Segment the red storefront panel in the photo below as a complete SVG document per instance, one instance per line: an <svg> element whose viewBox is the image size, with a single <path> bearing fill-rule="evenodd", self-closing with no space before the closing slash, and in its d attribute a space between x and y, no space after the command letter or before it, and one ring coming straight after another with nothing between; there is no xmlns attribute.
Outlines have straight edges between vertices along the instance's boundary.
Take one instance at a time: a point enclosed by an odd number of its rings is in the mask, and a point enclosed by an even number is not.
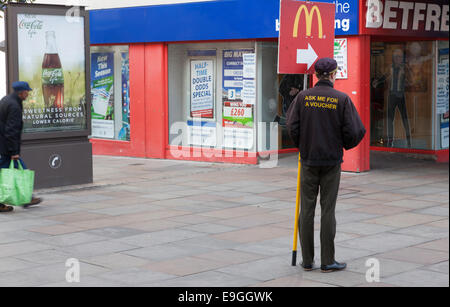
<svg viewBox="0 0 450 307"><path fill-rule="evenodd" d="M370 53L370 38L367 36L357 36L353 37L348 37L348 79L337 80L335 86L336 89L344 92L349 95L358 111L367 132L366 135L360 145L353 149L344 153L344 162L341 168L345 171L358 172L368 171L370 168L370 82L370 61L368 60Z"/></svg>
<svg viewBox="0 0 450 307"><path fill-rule="evenodd" d="M130 119L130 142L123 141L99 139L91 139L91 143L93 144L93 155L99 155L127 156L136 157L145 157L145 128L146 124L145 109L146 100L145 99L145 80L144 76L145 68L145 45L141 44L137 44L129 46L130 70L130 110L131 114Z"/></svg>

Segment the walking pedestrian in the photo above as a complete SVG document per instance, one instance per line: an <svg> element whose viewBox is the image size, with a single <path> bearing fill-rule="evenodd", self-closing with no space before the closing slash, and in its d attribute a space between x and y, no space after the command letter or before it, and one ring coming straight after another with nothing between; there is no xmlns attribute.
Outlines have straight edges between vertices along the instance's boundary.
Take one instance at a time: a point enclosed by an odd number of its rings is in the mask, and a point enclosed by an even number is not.
<svg viewBox="0 0 450 307"><path fill-rule="evenodd" d="M344 93L334 89L338 67L335 59L325 58L320 58L315 65L316 76L319 80L313 88L300 92L292 104L288 112L288 130L291 137L296 146L300 150L301 162L301 207L299 219L299 233L303 259L302 267L308 271L314 269L314 219L317 197L320 190L321 220L320 238L321 242L321 270L326 273L346 269L346 263L338 263L335 259L335 248L334 243L336 228L335 210L341 175L341 165L343 161L343 149L348 150L357 146L363 138L366 132L358 113L349 96Z"/></svg>
<svg viewBox="0 0 450 307"><path fill-rule="evenodd" d="M0 169L9 167L12 159L14 161L14 165L17 169L19 161L26 170L26 166L20 155L21 143L21 137L23 126L22 114L23 110L23 101L27 99L30 90L32 90L27 82L18 81L13 83L12 87L14 91L12 94L6 96L0 100ZM13 207L4 204L0 204L0 212L8 212L13 211ZM24 206L25 208L38 204L43 200L33 197L30 203Z"/></svg>

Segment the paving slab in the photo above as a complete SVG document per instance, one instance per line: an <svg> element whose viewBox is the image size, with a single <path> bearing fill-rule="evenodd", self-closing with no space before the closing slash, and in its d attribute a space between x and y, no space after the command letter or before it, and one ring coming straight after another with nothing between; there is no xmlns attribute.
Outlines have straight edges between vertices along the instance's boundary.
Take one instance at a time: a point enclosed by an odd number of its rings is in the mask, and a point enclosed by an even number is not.
<svg viewBox="0 0 450 307"><path fill-rule="evenodd" d="M160 281L159 282L146 284L145 286L152 287L219 287L246 287L251 286L258 282L257 280L240 276L214 271L208 271L177 278Z"/></svg>
<svg viewBox="0 0 450 307"><path fill-rule="evenodd" d="M411 271L389 277L384 280L387 283L398 286L415 287L449 287L449 283L448 274L445 274L423 270L415 270Z"/></svg>
<svg viewBox="0 0 450 307"><path fill-rule="evenodd" d="M395 260L404 261L426 265L430 265L439 263L445 261L449 261L449 256L448 252L444 252L427 249L414 247L405 248L381 254L379 256L383 258L393 259Z"/></svg>
<svg viewBox="0 0 450 307"><path fill-rule="evenodd" d="M415 245L429 241L425 238L389 233L381 233L383 234L378 234L349 240L336 243L338 245L344 247L356 249L363 249L379 253L398 249Z"/></svg>
<svg viewBox="0 0 450 307"><path fill-rule="evenodd" d="M299 267L293 267L290 263L288 258L277 256L276 257L272 257L254 261L248 263L232 265L221 268L216 271L244 277L253 279L261 281L266 281L288 275L291 275L299 272L300 271Z"/></svg>
<svg viewBox="0 0 450 307"><path fill-rule="evenodd" d="M395 155L373 152L371 156L372 171L359 174L343 172L337 207L336 260L349 263L346 271L326 275L319 271L305 272L298 266L291 267L298 158L296 154L281 155L275 168L262 168L257 165L241 165L98 156L94 156L94 183L35 191L46 200L42 205L28 210L17 208L14 212L0 215L0 286L38 286L71 287L106 286L119 287L143 286L194 287L209 286L244 287L318 287L341 286L372 287L403 286L448 286L448 240L449 176L448 165ZM65 261L69 258L77 258L81 265L81 283L67 283ZM365 278L367 260L373 258L380 260L381 283L368 283ZM318 199L315 222L316 264L320 265L320 204ZM299 243L297 263L302 262Z"/></svg>

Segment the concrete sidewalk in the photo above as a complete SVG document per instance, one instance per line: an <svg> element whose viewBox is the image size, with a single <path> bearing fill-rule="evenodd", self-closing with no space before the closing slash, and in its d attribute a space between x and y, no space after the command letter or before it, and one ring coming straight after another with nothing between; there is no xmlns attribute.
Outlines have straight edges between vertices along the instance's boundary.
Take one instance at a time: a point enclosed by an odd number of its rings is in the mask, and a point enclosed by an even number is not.
<svg viewBox="0 0 450 307"><path fill-rule="evenodd" d="M337 209L338 230L336 240L336 260L348 262L348 270L328 275L317 271L307 273L290 265L291 259L294 222L297 167L297 155L282 156L277 168L265 169L253 166L94 156L94 184L37 191L46 200L42 206L26 210L18 208L12 213L0 214L0 286L184 286L188 287L301 286L449 286L449 165L390 154L372 153L372 171L360 174L343 173ZM80 261L81 283L66 283L66 260L74 257ZM371 257L380 261L381 283L366 282L367 262ZM317 224L316 255L319 256L319 224ZM316 223L320 221L320 208L318 204Z"/></svg>

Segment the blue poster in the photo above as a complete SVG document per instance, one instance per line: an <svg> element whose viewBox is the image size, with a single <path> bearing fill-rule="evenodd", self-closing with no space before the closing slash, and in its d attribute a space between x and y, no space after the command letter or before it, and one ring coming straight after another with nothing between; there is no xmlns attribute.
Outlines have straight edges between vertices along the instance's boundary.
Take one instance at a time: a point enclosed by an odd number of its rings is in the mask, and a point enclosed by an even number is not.
<svg viewBox="0 0 450 307"><path fill-rule="evenodd" d="M114 138L114 58L114 53L91 53L91 87L92 105L91 109L92 115L92 136L97 137L110 138Z"/></svg>
<svg viewBox="0 0 450 307"><path fill-rule="evenodd" d="M249 53L254 53L254 49L238 49L234 50L223 50L223 101L243 101L242 93L244 86L244 62L243 55Z"/></svg>

